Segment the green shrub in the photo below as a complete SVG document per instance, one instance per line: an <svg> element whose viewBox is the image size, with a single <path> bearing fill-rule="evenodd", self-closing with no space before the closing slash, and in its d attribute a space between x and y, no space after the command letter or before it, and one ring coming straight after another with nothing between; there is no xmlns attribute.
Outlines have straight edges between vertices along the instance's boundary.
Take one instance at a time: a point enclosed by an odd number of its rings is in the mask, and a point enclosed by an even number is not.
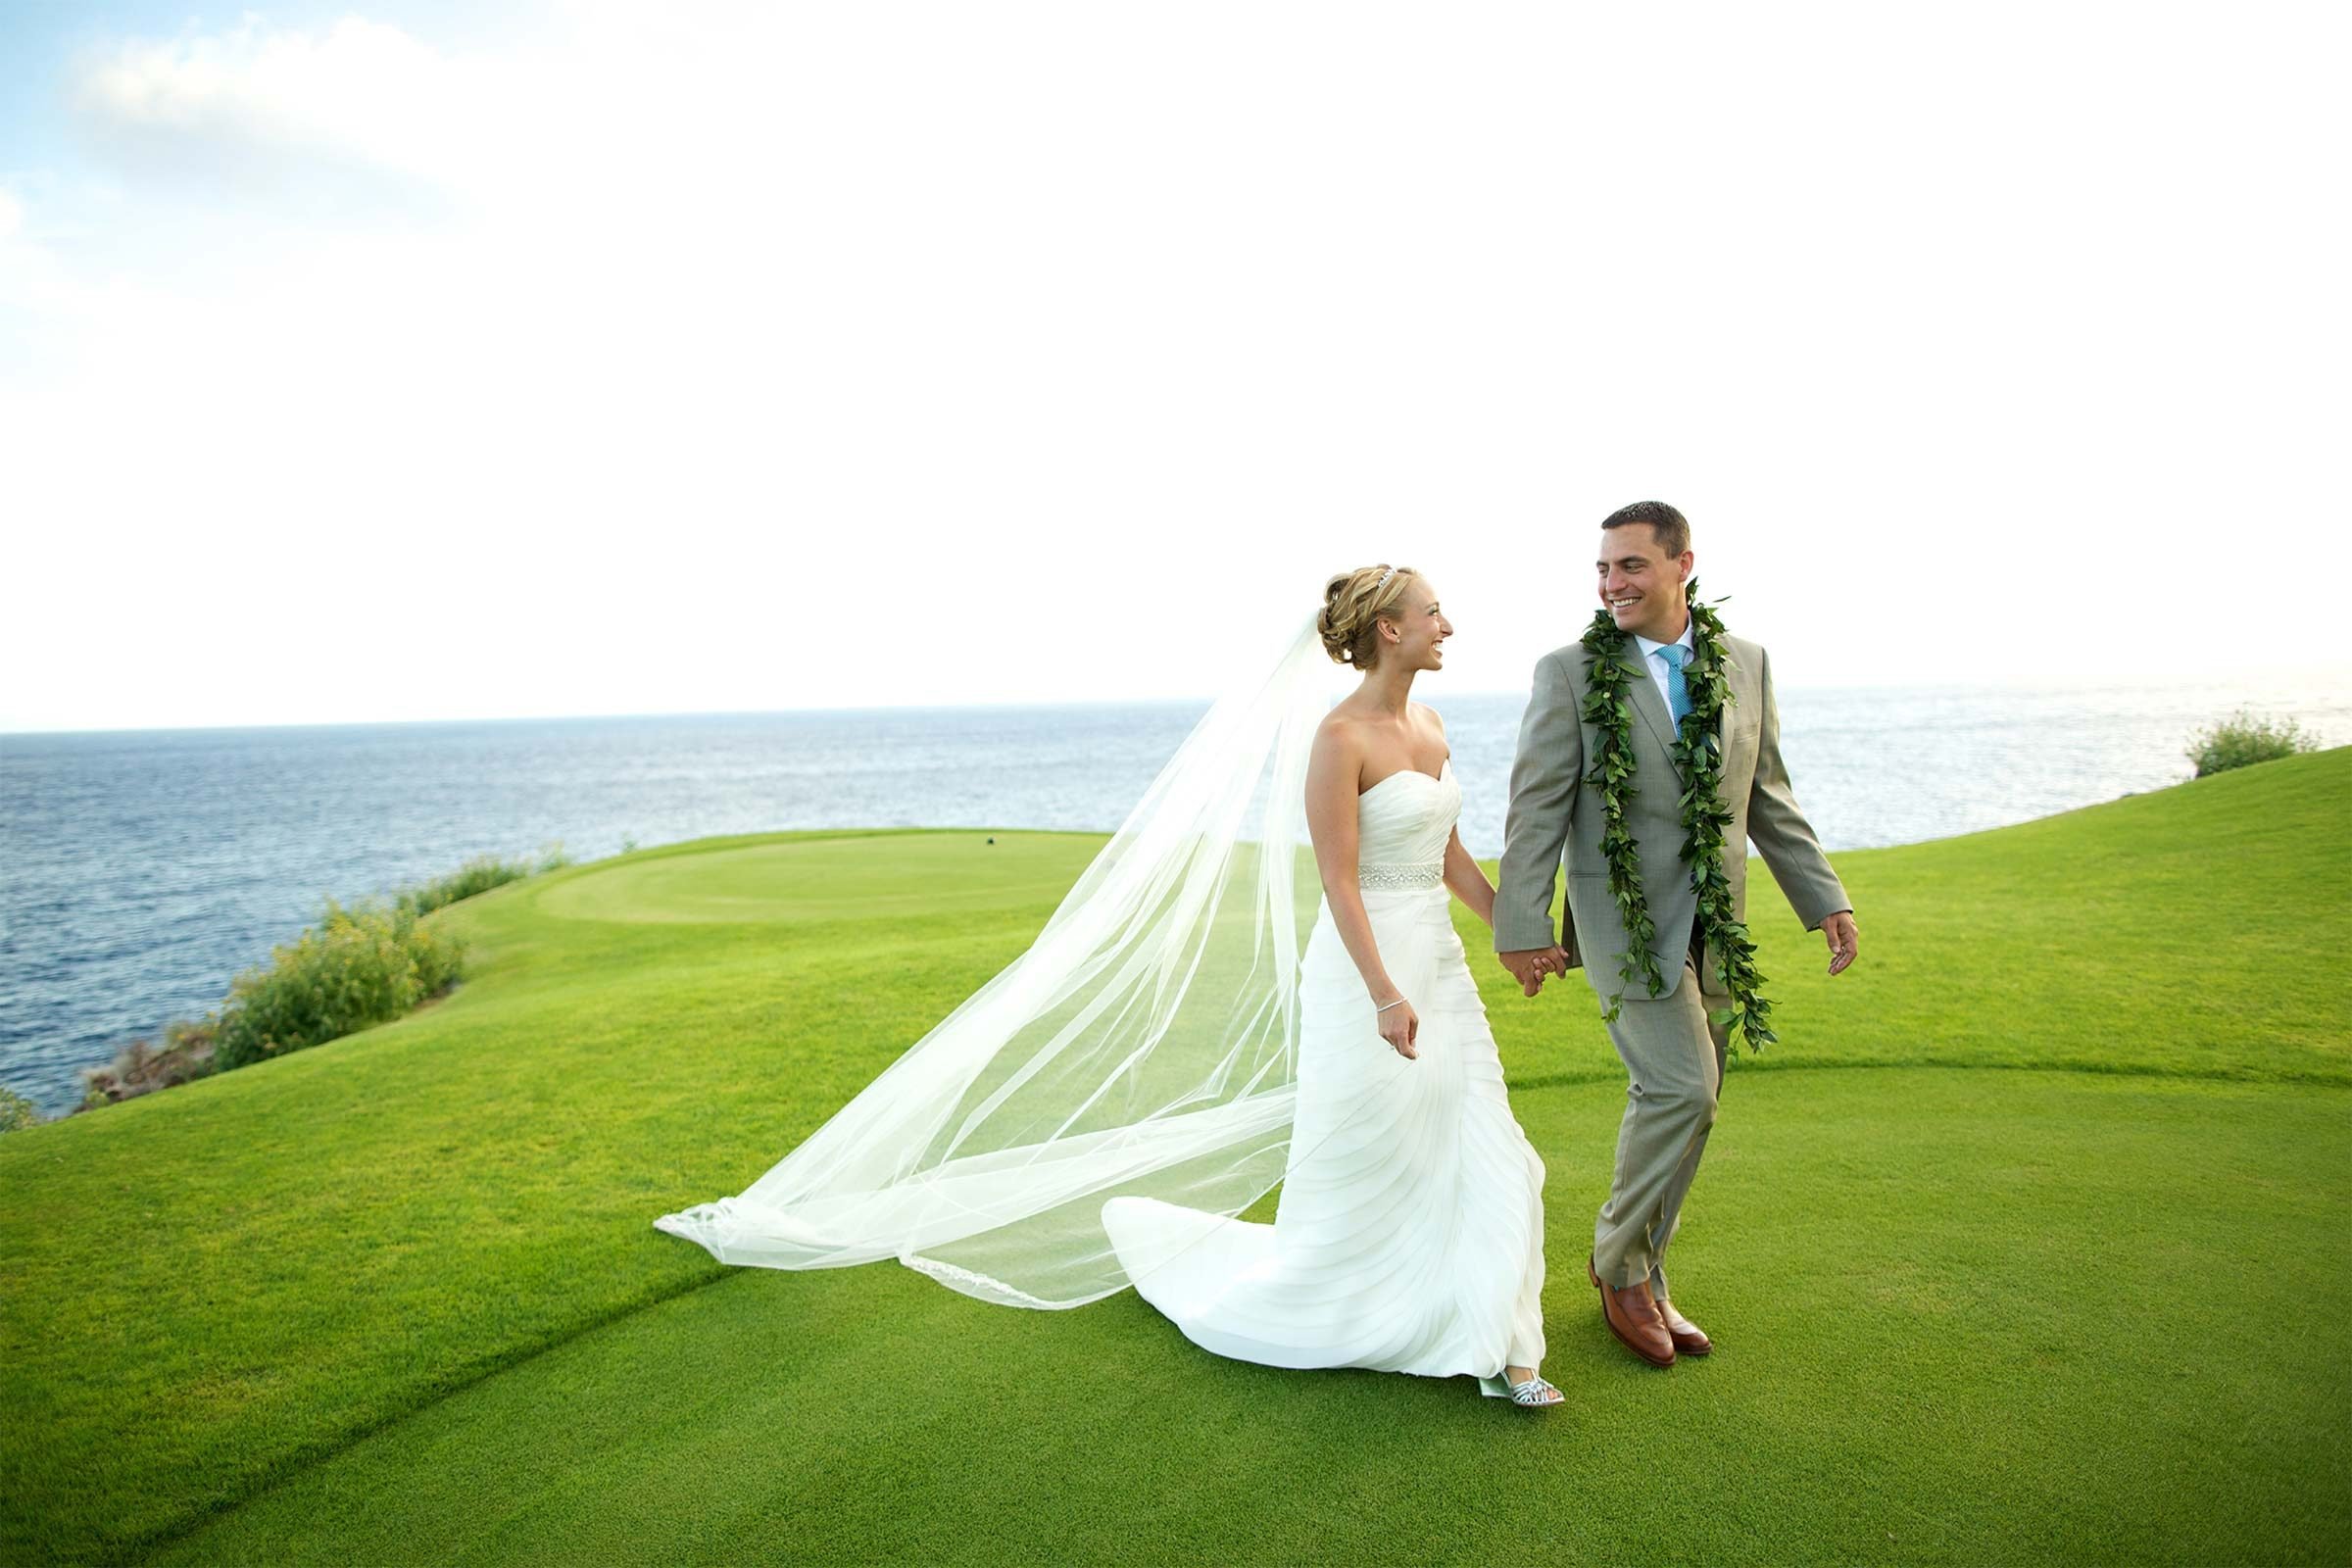
<svg viewBox="0 0 2352 1568"><path fill-rule="evenodd" d="M458 870L400 891L394 898L395 905L420 915L505 883L518 880L572 863L558 840L544 847L539 862L506 861L486 856L467 860Z"/></svg>
<svg viewBox="0 0 2352 1568"><path fill-rule="evenodd" d="M0 1085L0 1134L37 1124L41 1119L33 1102Z"/></svg>
<svg viewBox="0 0 2352 1568"><path fill-rule="evenodd" d="M2194 736L2185 754L2195 766L2195 777L2203 777L2234 768L2318 750L2318 738L2305 735L2296 721L2259 718L2242 709L2220 723Z"/></svg>
<svg viewBox="0 0 2352 1568"><path fill-rule="evenodd" d="M348 908L329 898L320 923L305 931L295 943L272 948L272 965L238 974L220 1015L213 1056L223 1071L327 1041L396 1018L451 984L460 974L462 944L425 921L409 904L371 902Z"/></svg>
<svg viewBox="0 0 2352 1568"><path fill-rule="evenodd" d="M161 1049L147 1039L134 1039L106 1066L84 1069L83 1110L325 1042L401 1016L419 1004L446 992L462 974L463 944L424 920L429 913L475 894L572 863L557 840L544 847L537 862L478 857L450 873L349 907L327 898L321 919L291 944L272 948L272 964L240 973L222 1004L198 1020L176 1019L166 1025ZM0 1130L6 1130L10 1107L0 1101Z"/></svg>

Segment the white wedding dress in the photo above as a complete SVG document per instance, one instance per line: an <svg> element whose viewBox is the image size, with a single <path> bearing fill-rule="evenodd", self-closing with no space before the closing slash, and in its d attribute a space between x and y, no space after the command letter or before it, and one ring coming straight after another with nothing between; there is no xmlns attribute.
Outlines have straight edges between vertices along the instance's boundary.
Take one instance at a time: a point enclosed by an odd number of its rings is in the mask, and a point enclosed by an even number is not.
<svg viewBox="0 0 2352 1568"><path fill-rule="evenodd" d="M1383 779L1358 798L1361 893L1384 966L1418 1014L1417 1059L1403 1058L1380 1036L1373 1001L1338 934L1326 900L1319 907L1299 964L1299 1038L1295 1118L1275 1222L1250 1223L1144 1197L1115 1197L1102 1206L1102 1224L1136 1289L1195 1343L1221 1355L1287 1368L1356 1366L1438 1377L1475 1375L1487 1395L1507 1396L1502 1368L1540 1364L1545 1348L1540 1301L1544 1273L1541 1194L1545 1169L1509 1109L1495 1045L1452 921L1441 866L1462 800L1448 761L1435 777L1411 768Z"/></svg>
<svg viewBox="0 0 2352 1568"><path fill-rule="evenodd" d="M1250 663L1200 719L1024 952L954 1008L801 1144L738 1193L657 1216L655 1228L699 1244L722 1263L791 1270L851 1266L892 1257L975 1299L1027 1309L1067 1310L1134 1287L1200 1345L1226 1355L1288 1367L1353 1366L1481 1379L1486 1393L1508 1396L1497 1373L1542 1358L1542 1164L1510 1114L1494 1045L1452 922L1441 865L1461 803L1450 767L1385 778L1358 798L1363 900L1385 966L1420 1017L1416 1060L1394 1053L1319 891L1304 811L1304 774L1337 676L1313 612L1287 625L1271 662ZM1272 1226L1232 1219L1281 1185Z"/></svg>

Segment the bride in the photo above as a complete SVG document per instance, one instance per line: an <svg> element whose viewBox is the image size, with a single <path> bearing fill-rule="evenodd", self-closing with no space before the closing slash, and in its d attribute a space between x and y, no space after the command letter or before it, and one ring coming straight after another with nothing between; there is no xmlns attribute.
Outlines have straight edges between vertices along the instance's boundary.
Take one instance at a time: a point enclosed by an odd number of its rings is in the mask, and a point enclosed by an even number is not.
<svg viewBox="0 0 2352 1568"><path fill-rule="evenodd" d="M1200 1347L1233 1358L1292 1368L1350 1366L1478 1379L1483 1393L1538 1408L1563 1400L1542 1376L1543 1164L1509 1110L1494 1040L1449 915L1448 890L1490 924L1494 892L1454 830L1461 800L1440 719L1409 693L1452 631L1429 583L1409 568L1381 565L1340 574L1266 676L1246 681L1211 709L1024 954L920 1040L819 1130L745 1192L655 1220L729 1263L803 1269L893 1257L969 1295L1034 1309L1077 1306L1131 1285ZM1334 705L1316 670L1336 661L1361 671L1359 686ZM1233 1218L1280 1182L1271 1225Z"/></svg>

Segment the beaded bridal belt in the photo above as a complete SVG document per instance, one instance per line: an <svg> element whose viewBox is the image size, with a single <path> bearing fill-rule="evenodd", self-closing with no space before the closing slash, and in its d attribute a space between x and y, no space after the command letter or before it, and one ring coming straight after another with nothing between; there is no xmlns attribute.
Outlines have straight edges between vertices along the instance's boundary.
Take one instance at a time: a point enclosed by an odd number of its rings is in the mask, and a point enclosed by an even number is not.
<svg viewBox="0 0 2352 1568"><path fill-rule="evenodd" d="M1363 889L1425 889L1440 886L1443 880L1443 861L1397 864L1362 864L1358 866L1359 887Z"/></svg>

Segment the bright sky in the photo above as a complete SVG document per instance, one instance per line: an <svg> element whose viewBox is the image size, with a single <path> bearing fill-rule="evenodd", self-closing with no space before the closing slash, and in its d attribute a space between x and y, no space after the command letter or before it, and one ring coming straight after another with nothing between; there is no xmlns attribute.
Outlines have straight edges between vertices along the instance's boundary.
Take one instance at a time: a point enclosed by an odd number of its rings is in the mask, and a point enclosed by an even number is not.
<svg viewBox="0 0 2352 1568"><path fill-rule="evenodd" d="M1443 691L1523 691L1532 662L1587 620L1596 519L1628 500L1666 498L1691 516L1702 584L1788 685L2063 680L2343 662L2331 612L2349 564L2346 16L2340 5L1694 6L905 3L300 3L257 13L100 0L0 14L0 730L1198 696L1268 653L1339 567L1400 560L1429 573L1457 626Z"/></svg>

